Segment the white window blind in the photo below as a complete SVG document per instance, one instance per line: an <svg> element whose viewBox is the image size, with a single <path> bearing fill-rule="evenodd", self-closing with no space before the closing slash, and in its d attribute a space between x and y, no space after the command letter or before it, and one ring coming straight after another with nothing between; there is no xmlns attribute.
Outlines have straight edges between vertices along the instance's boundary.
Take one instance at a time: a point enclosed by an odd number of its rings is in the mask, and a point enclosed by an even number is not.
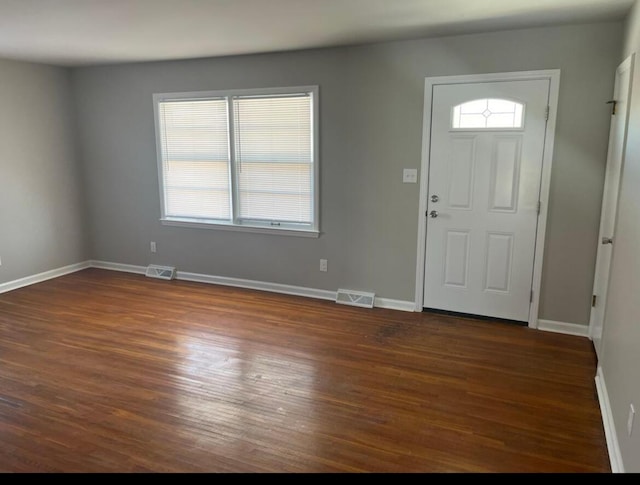
<svg viewBox="0 0 640 485"><path fill-rule="evenodd" d="M171 217L231 220L228 121L227 99L220 99L172 101L160 102L158 106L160 135L162 156L162 171L164 182L165 215Z"/></svg>
<svg viewBox="0 0 640 485"><path fill-rule="evenodd" d="M311 224L313 219L313 151L311 105L311 97L308 93L299 95L245 96L233 98L236 170L238 191L239 219Z"/></svg>
<svg viewBox="0 0 640 485"><path fill-rule="evenodd" d="M158 141L163 222L174 224L215 225L226 228L262 228L268 232L285 230L318 235L317 152L317 87L308 87L197 93L154 94L156 105L156 126Z"/></svg>

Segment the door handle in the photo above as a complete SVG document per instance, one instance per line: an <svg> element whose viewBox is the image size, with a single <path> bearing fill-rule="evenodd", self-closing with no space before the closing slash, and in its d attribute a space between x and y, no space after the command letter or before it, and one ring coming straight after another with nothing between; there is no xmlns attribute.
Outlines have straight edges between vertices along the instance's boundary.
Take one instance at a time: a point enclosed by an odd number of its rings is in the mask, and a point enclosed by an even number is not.
<svg viewBox="0 0 640 485"><path fill-rule="evenodd" d="M609 244L613 244L613 239L609 237L603 237L601 241L603 245Z"/></svg>
<svg viewBox="0 0 640 485"><path fill-rule="evenodd" d="M439 201L439 196L437 195L432 195L430 199L431 199L431 202L435 203Z"/></svg>
<svg viewBox="0 0 640 485"><path fill-rule="evenodd" d="M432 210L431 212L430 210L429 216L432 218L437 218L438 216L438 211L434 210Z"/></svg>

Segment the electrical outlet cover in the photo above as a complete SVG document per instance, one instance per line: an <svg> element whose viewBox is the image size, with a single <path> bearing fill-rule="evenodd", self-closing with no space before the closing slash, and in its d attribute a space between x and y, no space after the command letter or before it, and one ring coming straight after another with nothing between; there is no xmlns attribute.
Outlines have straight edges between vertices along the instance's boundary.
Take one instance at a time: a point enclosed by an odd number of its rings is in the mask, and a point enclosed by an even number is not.
<svg viewBox="0 0 640 485"><path fill-rule="evenodd" d="M417 169L404 169L403 172L403 183L417 183Z"/></svg>

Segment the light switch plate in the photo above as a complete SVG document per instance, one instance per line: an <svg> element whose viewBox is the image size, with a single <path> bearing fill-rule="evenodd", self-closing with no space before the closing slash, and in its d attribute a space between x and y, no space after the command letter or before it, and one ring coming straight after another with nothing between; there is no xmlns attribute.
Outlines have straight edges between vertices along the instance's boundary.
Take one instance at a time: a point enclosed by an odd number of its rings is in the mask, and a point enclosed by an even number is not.
<svg viewBox="0 0 640 485"><path fill-rule="evenodd" d="M403 172L403 183L417 183L417 169L404 169Z"/></svg>

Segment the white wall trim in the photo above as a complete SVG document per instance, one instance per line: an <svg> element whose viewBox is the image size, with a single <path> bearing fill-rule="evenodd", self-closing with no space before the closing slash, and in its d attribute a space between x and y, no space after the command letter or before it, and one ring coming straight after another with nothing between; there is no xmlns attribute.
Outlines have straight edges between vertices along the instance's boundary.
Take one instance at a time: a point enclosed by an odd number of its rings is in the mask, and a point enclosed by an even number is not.
<svg viewBox="0 0 640 485"><path fill-rule="evenodd" d="M537 329L539 330L570 335L585 337L589 337L589 325L582 325L573 323L556 321L540 319L538 322Z"/></svg>
<svg viewBox="0 0 640 485"><path fill-rule="evenodd" d="M0 294L55 278L79 271L90 267L91 265L89 261L78 263L47 271L15 280L3 283L0 283Z"/></svg>
<svg viewBox="0 0 640 485"><path fill-rule="evenodd" d="M595 381L600 407L603 424L610 461L611 467L613 473L625 473L624 466L621 454L611 407L602 369L598 365Z"/></svg>
<svg viewBox="0 0 640 485"><path fill-rule="evenodd" d="M529 315L529 328L537 328L538 323L543 264L546 233L553 158L556 127L557 115L559 98L560 70L546 71L550 81L549 102L550 110L546 128L539 200L541 205L536 236L536 243L534 257L534 268L532 286L533 295Z"/></svg>
<svg viewBox="0 0 640 485"><path fill-rule="evenodd" d="M434 85L504 81L548 79L550 83L549 100L550 111L545 133L545 143L544 147L540 194L541 208L538 220L534 261L533 282L532 280L533 300L530 307L528 326L536 329L538 325L539 299L541 283L550 188L560 80L560 69L548 70L435 77L425 78L425 85L422 145L422 156L420 174L420 190L416 270L416 289L414 311L422 311L424 287L424 272L426 237L426 214L427 204L431 125L432 95Z"/></svg>
<svg viewBox="0 0 640 485"><path fill-rule="evenodd" d="M285 229L278 229L246 225L232 224L195 222L184 219L182 220L166 218L160 219L161 225L200 229L217 230L243 232L274 235L313 238L318 238L320 234L317 230Z"/></svg>
<svg viewBox="0 0 640 485"><path fill-rule="evenodd" d="M333 291L289 285L260 281L187 272L177 270L176 279L180 280L236 287L306 297L327 300L335 300L337 292ZM101 261L91 261L91 267L110 270L141 274L145 273L146 267L142 266ZM374 303L375 307L413 312L415 302L376 297Z"/></svg>

